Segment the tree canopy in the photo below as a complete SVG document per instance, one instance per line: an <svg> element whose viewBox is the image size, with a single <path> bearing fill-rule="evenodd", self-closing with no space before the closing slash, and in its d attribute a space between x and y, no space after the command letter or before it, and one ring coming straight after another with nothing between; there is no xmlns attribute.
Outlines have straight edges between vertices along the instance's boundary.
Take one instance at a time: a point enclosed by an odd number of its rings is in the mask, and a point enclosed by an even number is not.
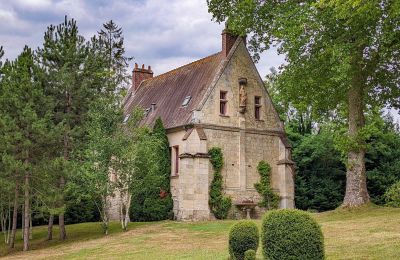
<svg viewBox="0 0 400 260"><path fill-rule="evenodd" d="M382 0L363 1L347 0L282 1L226 0L208 0L209 10L218 22L226 21L228 29L240 35L250 34L249 47L257 60L259 52L268 49L270 45L277 45L279 52L285 54L287 64L282 66L277 82L278 87L286 100L292 100L298 107L312 107L315 115L329 115L343 113L347 115L348 133L346 195L342 206L355 207L366 203L370 200L366 187L365 160L365 143L368 131L365 125L364 111L372 106L383 106L400 107L400 51L400 18L398 1Z"/></svg>

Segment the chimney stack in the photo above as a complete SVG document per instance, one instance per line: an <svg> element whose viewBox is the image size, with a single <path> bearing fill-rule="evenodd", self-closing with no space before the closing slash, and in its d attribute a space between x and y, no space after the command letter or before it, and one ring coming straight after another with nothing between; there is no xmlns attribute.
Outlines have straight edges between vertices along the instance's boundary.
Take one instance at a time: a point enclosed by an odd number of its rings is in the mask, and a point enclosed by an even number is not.
<svg viewBox="0 0 400 260"><path fill-rule="evenodd" d="M239 36L232 34L226 27L222 32L222 53L225 58L227 57L236 40L238 37ZM246 44L246 36L240 37L243 39L245 46Z"/></svg>
<svg viewBox="0 0 400 260"><path fill-rule="evenodd" d="M130 92L135 92L138 88L142 81L153 77L153 73L150 66L146 69L143 63L141 68L140 69L137 63L135 63L135 66L133 70L132 77L132 84Z"/></svg>
<svg viewBox="0 0 400 260"><path fill-rule="evenodd" d="M229 32L227 28L225 28L222 32L222 53L225 58L228 56L229 52L234 44L237 38L238 37L234 35Z"/></svg>

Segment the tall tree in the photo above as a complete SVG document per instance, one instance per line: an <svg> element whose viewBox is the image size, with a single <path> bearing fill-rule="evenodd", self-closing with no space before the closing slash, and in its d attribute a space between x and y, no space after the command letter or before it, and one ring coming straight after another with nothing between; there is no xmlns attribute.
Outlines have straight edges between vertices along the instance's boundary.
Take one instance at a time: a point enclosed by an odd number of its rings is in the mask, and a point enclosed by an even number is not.
<svg viewBox="0 0 400 260"><path fill-rule="evenodd" d="M105 80L106 85L110 90L114 90L116 88L120 89L127 86L130 81L130 76L128 72L129 63L132 59L132 57L125 56L124 40L122 27L120 27L111 20L104 24L102 29L98 33L99 41L105 55L105 59L108 75Z"/></svg>
<svg viewBox="0 0 400 260"><path fill-rule="evenodd" d="M62 130L59 137L59 152L57 156L63 158L63 164L62 169L58 174L58 181L59 193L62 195L58 204L58 208L63 209L59 213L58 217L60 232L60 239L65 239L66 235L64 215L65 213L65 196L63 196L67 179L74 169L73 165L77 158L81 153L83 141L86 135L84 127L86 115L91 101L95 92L91 83L90 76L92 71L90 66L86 66L85 62L88 55L88 46L83 37L79 35L77 24L74 19L69 20L65 16L65 21L57 26L50 25L45 33L43 47L38 50L39 59L44 68L47 73L47 87L56 101L53 119L57 126L62 126Z"/></svg>
<svg viewBox="0 0 400 260"><path fill-rule="evenodd" d="M364 118L365 109L372 104L386 105L396 107L400 107L400 51L400 2L387 0L356 1L352 0L324 0L302 1L208 0L209 10L217 21L227 20L228 28L241 35L251 32L250 49L256 53L269 48L270 44L279 45L278 51L285 54L287 63L279 77L279 88L288 98L303 104L311 104L314 111L320 114L330 110L346 111L348 128L346 191L342 207L355 207L370 202L366 184L365 155L365 140L367 129Z"/></svg>
<svg viewBox="0 0 400 260"><path fill-rule="evenodd" d="M33 183L35 182L35 177L41 171L40 166L43 159L43 151L45 148L45 140L48 130L51 113L51 103L44 91L43 85L40 79L41 69L34 63L34 56L30 48L26 46L23 51L13 63L6 63L4 73L2 80L2 91L0 99L0 105L2 122L6 122L7 128L2 130L3 140L7 140L8 152L8 159L6 160L12 172L22 173L23 180L24 206L23 216L24 222L23 239L24 237L23 250L25 251L29 249L29 239L30 235L29 230L31 219L31 200ZM16 198L18 195L18 178L15 178L16 182ZM11 238L13 243L15 238Z"/></svg>

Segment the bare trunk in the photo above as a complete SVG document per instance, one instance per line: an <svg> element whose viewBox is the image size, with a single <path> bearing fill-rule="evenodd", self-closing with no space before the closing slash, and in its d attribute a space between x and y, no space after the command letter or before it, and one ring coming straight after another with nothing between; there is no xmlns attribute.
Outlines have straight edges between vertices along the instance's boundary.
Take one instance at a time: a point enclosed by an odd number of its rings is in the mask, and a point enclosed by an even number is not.
<svg viewBox="0 0 400 260"><path fill-rule="evenodd" d="M103 231L105 235L108 235L109 219L108 213L108 209L107 198L103 198L102 208L102 212L101 217L102 215L102 225Z"/></svg>
<svg viewBox="0 0 400 260"><path fill-rule="evenodd" d="M33 235L32 228L33 227L32 224L32 214L30 214L29 219L29 239L31 240L33 239Z"/></svg>
<svg viewBox="0 0 400 260"><path fill-rule="evenodd" d="M60 232L59 237L61 240L65 240L66 238L65 222L64 219L64 212L62 211L59 215L59 226ZM60 178L60 187L62 193L65 185L65 180L63 176L61 177ZM61 205L65 204L64 203L64 200L62 196Z"/></svg>
<svg viewBox="0 0 400 260"><path fill-rule="evenodd" d="M363 111L364 106L363 101L363 94L362 77L354 77L351 88L348 93L349 110L348 115L349 127L348 132L350 140L355 140L355 147L352 147L348 154L348 160L346 176L346 192L342 207L357 207L365 204L369 202L369 197L367 189L366 180L365 157L365 147L364 140L358 137L359 131L364 127L365 123Z"/></svg>
<svg viewBox="0 0 400 260"><path fill-rule="evenodd" d="M63 143L64 141L63 154L64 160L69 161L69 133L70 127L67 123L67 128L64 135L64 138ZM65 240L66 238L65 222L64 217L64 212L62 211L59 215L59 222L60 236L59 236L61 240ZM71 97L68 91L65 92L66 104L66 113L68 116L71 112L71 108L72 102ZM60 176L60 189L63 195L65 184L65 180L64 176ZM60 203L62 207L64 204L64 195L63 197L62 195Z"/></svg>
<svg viewBox="0 0 400 260"><path fill-rule="evenodd" d="M30 203L29 199L30 195L29 186L29 172L26 172L25 175L24 194L24 212L23 217L24 221L23 236L24 234L23 241L23 251L25 251L29 250L29 229L30 209Z"/></svg>
<svg viewBox="0 0 400 260"><path fill-rule="evenodd" d="M52 234L53 228L54 216L52 213L49 217L48 225L47 240L52 240L52 238L53 232Z"/></svg>
<svg viewBox="0 0 400 260"><path fill-rule="evenodd" d="M120 195L120 206L121 204L120 211L120 217L122 229L125 231L127 230L127 226L129 222L129 206L131 201L131 197L128 193L127 195L127 199L125 201L125 192L121 192Z"/></svg>

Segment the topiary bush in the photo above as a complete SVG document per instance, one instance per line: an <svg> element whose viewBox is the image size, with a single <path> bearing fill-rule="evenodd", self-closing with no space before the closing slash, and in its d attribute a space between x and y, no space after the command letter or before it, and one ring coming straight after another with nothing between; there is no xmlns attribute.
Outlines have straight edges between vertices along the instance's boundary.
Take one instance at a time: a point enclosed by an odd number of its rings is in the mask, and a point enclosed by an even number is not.
<svg viewBox="0 0 400 260"><path fill-rule="evenodd" d="M256 251L252 249L250 249L246 251L244 255L244 260L256 260Z"/></svg>
<svg viewBox="0 0 400 260"><path fill-rule="evenodd" d="M221 170L223 166L223 157L221 149L216 147L214 147L209 150L210 160L214 170L214 174L213 179L210 186L209 199L209 206L211 211L217 219L226 219L229 211L232 205L232 202L230 197L223 196L223 181L222 177Z"/></svg>
<svg viewBox="0 0 400 260"><path fill-rule="evenodd" d="M274 210L267 213L263 218L261 235L262 247L264 258L272 260L289 259L315 260L324 259L324 243L322 231L319 225L311 216L311 215L303 211L282 209L283 210Z"/></svg>
<svg viewBox="0 0 400 260"><path fill-rule="evenodd" d="M251 221L246 220L242 220L234 224L231 228L229 234L229 252L232 259L237 260L241 260L245 259L245 252L251 249L252 250L256 251L258 247L259 241L259 232L257 227L255 223ZM247 253L250 255L252 253ZM253 258L248 258L251 259Z"/></svg>
<svg viewBox="0 0 400 260"><path fill-rule="evenodd" d="M386 206L395 207L400 207L400 181L395 183L386 191L386 192L384 196L385 198Z"/></svg>

